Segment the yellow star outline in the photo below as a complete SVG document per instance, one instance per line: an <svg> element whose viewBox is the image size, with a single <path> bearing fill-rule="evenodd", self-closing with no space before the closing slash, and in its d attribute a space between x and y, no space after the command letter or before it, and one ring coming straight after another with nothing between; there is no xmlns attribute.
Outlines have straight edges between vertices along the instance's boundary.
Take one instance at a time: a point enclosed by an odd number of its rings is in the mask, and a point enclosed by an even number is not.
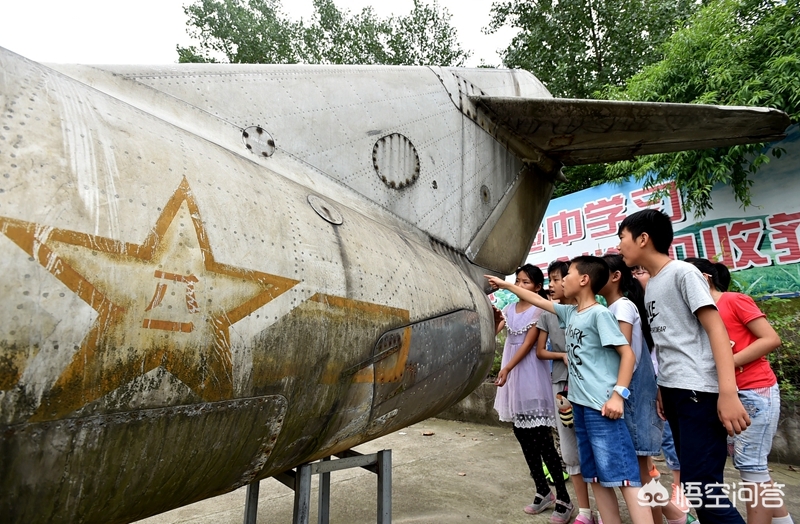
<svg viewBox="0 0 800 524"><path fill-rule="evenodd" d="M60 418L113 391L161 365L208 402L233 397L232 366L229 327L296 285L299 281L220 263L215 260L200 213L188 183L184 177L142 244L133 244L93 235L0 217L0 231L43 266L98 313L96 321L70 362L45 396L31 420L40 421Z"/></svg>

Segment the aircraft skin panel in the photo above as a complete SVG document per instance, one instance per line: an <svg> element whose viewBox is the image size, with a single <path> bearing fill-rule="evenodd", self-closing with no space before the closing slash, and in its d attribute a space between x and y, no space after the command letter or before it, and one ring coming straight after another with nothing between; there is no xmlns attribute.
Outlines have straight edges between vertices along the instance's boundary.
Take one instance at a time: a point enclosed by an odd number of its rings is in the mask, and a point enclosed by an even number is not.
<svg viewBox="0 0 800 524"><path fill-rule="evenodd" d="M773 109L679 104L565 99L527 99L476 95L469 98L496 124L506 128L536 148L565 165L574 165L630 159L638 155L727 146L761 141L768 142L782 138L790 119L785 113Z"/></svg>
<svg viewBox="0 0 800 524"><path fill-rule="evenodd" d="M171 97L174 105L182 103L239 129L256 121L272 134L280 151L309 164L394 215L455 250L467 253L472 261L504 273L524 259L525 250L509 249L497 254L481 253L481 242L495 225L492 218L525 164L535 165L545 179L558 180L560 166L628 159L637 155L778 139L789 121L782 112L692 105L554 99L536 78L523 71L416 67L213 65L169 66L100 66L96 68L58 66L60 70L155 114L169 112L169 104L142 93L132 96L132 84L147 86ZM380 145L400 136L408 142L408 153L379 167L380 159L396 158L380 153ZM408 169L395 181L381 180L382 170L416 164L420 170ZM202 136L208 131L176 119L169 120ZM536 228L526 223L520 237L531 238ZM104 72L113 72L113 79L103 78ZM546 198L546 191L532 197Z"/></svg>
<svg viewBox="0 0 800 524"><path fill-rule="evenodd" d="M431 68L438 71L440 75L447 73L453 76L456 83L461 83L460 90L469 95L478 95L498 97L549 98L553 97L539 79L526 71L518 69L501 70L499 75L497 69L489 68L444 68ZM454 97L458 95L456 87Z"/></svg>
<svg viewBox="0 0 800 524"><path fill-rule="evenodd" d="M1 266L7 278L0 283L7 307L0 308L0 474L0 512L8 522L127 522L225 492L325 454L339 451L430 416L482 380L495 352L491 309L483 291L462 268L464 255L442 254L428 235L280 150L263 160L244 149L240 130L212 116L189 109L190 131L170 122L172 108L154 115L49 69L0 51L0 103L3 107L0 145L0 222ZM374 394L377 379L388 389L397 384L416 393L383 413ZM386 331L407 329L403 355L376 353L376 345ZM443 358L459 362L456 374L426 369L439 347L451 347ZM215 141L190 130L206 123L219 135ZM428 322L461 311L458 323ZM413 325L439 332L416 336ZM165 95L147 89L155 102Z"/></svg>
<svg viewBox="0 0 800 524"><path fill-rule="evenodd" d="M15 426L4 431L3 476L14 476L19 489L4 492L2 508L5 522L26 522L20 517L31 517L27 522L128 522L146 517L229 491L228 486L243 485L251 481L273 451L287 413L287 400L279 394L211 403L139 410L111 415L96 415L67 421ZM64 451L58 455L43 452L56 441ZM39 477L43 470L50 471L51 482L45 483ZM183 471L183 480L176 482L176 471ZM119 489L108 489L100 484L109 484ZM103 494L89 498L86 493Z"/></svg>
<svg viewBox="0 0 800 524"><path fill-rule="evenodd" d="M459 250L465 249L521 168L519 160L490 136L466 119L436 75L427 67L406 68L373 66L311 66L206 65L187 68L162 67L98 66L105 70L161 91L235 126L261 125L273 136L278 148L312 165L434 237ZM403 189L387 187L376 175L373 159L373 148L378 140L395 132L409 138L419 157L419 178ZM513 77L534 78L527 73L504 71L491 74L476 72L484 77L509 77L492 90L509 94L526 83L509 80ZM482 186L486 188L491 200L484 202L479 195ZM68 74L78 74L64 66L55 66ZM89 82L90 75L84 70L82 80Z"/></svg>

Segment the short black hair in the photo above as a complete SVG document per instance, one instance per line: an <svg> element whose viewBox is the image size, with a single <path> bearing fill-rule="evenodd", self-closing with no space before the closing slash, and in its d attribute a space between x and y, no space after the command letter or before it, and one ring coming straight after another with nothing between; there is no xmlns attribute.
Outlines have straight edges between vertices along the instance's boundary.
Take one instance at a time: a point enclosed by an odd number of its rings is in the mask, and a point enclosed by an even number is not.
<svg viewBox="0 0 800 524"><path fill-rule="evenodd" d="M562 278L567 274L569 267L569 263L565 261L561 260L555 260L549 264L548 269L548 276L555 272L559 272Z"/></svg>
<svg viewBox="0 0 800 524"><path fill-rule="evenodd" d="M574 264L579 274L589 276L591 289L594 294L598 294L601 289L605 286L608 281L610 274L609 266L602 258L594 256L585 255L576 257L571 260L571 264Z"/></svg>
<svg viewBox="0 0 800 524"><path fill-rule="evenodd" d="M699 258L691 257L685 259L685 262L689 263L698 268L701 272L710 276L712 281L712 285L719 291L724 292L728 291L731 278L728 267L721 263L716 263L704 258Z"/></svg>
<svg viewBox="0 0 800 524"><path fill-rule="evenodd" d="M658 210L652 209L646 209L632 214L626 217L619 226L618 233L620 235L625 228L630 232L634 239L639 237L643 233L647 233L651 240L655 249L660 253L667 254L674 238L674 234L671 221L669 216Z"/></svg>

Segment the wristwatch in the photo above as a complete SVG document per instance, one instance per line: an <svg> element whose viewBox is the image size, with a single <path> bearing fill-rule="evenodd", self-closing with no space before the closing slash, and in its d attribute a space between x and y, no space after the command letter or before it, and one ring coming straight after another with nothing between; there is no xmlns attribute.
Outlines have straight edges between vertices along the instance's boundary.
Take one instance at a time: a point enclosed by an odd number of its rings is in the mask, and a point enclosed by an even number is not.
<svg viewBox="0 0 800 524"><path fill-rule="evenodd" d="M629 399L630 394L630 390L623 386L617 385L612 389L616 392L625 400Z"/></svg>

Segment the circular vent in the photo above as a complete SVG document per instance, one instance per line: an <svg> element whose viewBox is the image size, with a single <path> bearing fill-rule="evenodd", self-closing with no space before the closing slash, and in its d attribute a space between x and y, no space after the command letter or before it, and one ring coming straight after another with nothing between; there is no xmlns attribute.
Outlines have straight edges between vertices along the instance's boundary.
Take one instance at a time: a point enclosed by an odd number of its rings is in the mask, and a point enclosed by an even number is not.
<svg viewBox="0 0 800 524"><path fill-rule="evenodd" d="M373 148L373 164L377 175L387 186L393 189L401 189L414 183L420 175L420 160L414 145L407 137L398 133L393 133L377 140Z"/></svg>

